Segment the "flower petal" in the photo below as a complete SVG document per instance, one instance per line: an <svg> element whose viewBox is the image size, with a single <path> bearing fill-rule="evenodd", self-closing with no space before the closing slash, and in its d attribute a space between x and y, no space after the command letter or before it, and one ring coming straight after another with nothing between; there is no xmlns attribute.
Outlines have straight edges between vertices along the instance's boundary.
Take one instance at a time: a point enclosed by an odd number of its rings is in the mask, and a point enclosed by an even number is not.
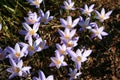
<svg viewBox="0 0 120 80"><path fill-rule="evenodd" d="M105 10L106 9L102 8L101 13L101 15L105 15Z"/></svg>
<svg viewBox="0 0 120 80"><path fill-rule="evenodd" d="M17 66L15 62L12 58L9 58L9 61L12 66L15 67Z"/></svg>
<svg viewBox="0 0 120 80"><path fill-rule="evenodd" d="M102 37L100 33L98 36L99 39L102 39Z"/></svg>
<svg viewBox="0 0 120 80"><path fill-rule="evenodd" d="M30 31L32 28L26 23L22 23L23 26L26 31Z"/></svg>
<svg viewBox="0 0 120 80"><path fill-rule="evenodd" d="M74 20L72 26L73 27L75 27L78 23L80 19L78 18Z"/></svg>
<svg viewBox="0 0 120 80"><path fill-rule="evenodd" d="M24 61L20 60L17 65L19 68L22 68L23 64L23 62Z"/></svg>
<svg viewBox="0 0 120 80"><path fill-rule="evenodd" d="M100 33L103 32L104 28L103 26L98 29L98 30Z"/></svg>
<svg viewBox="0 0 120 80"><path fill-rule="evenodd" d="M101 35L103 36L107 36L109 34L105 32L102 32Z"/></svg>
<svg viewBox="0 0 120 80"><path fill-rule="evenodd" d="M92 50L85 50L83 54L83 57L87 57L91 54Z"/></svg>
<svg viewBox="0 0 120 80"><path fill-rule="evenodd" d="M86 3L84 7L85 9L86 10L88 11L88 7Z"/></svg>
<svg viewBox="0 0 120 80"><path fill-rule="evenodd" d="M49 75L51 76L48 76L46 80L54 80L53 77L53 75Z"/></svg>
<svg viewBox="0 0 120 80"><path fill-rule="evenodd" d="M17 75L16 73L12 73L9 77L9 79L11 79Z"/></svg>
<svg viewBox="0 0 120 80"><path fill-rule="evenodd" d="M73 17L69 16L67 18L67 24L72 25L72 18Z"/></svg>
<svg viewBox="0 0 120 80"><path fill-rule="evenodd" d="M67 23L64 19L60 18L60 21L63 27L66 27Z"/></svg>
<svg viewBox="0 0 120 80"><path fill-rule="evenodd" d="M33 26L33 29L36 33L38 31L40 23L35 23Z"/></svg>
<svg viewBox="0 0 120 80"><path fill-rule="evenodd" d="M48 10L45 15L45 17L47 20L50 15L50 11Z"/></svg>
<svg viewBox="0 0 120 80"><path fill-rule="evenodd" d="M105 14L106 16L110 16L110 15L112 12L112 10L110 11Z"/></svg>
<svg viewBox="0 0 120 80"><path fill-rule="evenodd" d="M18 43L16 43L15 47L15 51L19 53L20 53L20 47Z"/></svg>
<svg viewBox="0 0 120 80"><path fill-rule="evenodd" d="M44 71L39 71L39 76L41 79L42 80L46 80L46 78L43 72Z"/></svg>

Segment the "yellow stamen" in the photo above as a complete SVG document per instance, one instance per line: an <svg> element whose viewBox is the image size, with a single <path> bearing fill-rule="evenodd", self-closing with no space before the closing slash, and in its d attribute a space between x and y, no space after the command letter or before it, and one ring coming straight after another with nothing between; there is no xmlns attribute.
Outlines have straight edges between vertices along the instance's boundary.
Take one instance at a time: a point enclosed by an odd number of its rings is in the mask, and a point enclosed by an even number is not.
<svg viewBox="0 0 120 80"><path fill-rule="evenodd" d="M65 50L60 50L58 51L62 54L65 54Z"/></svg>
<svg viewBox="0 0 120 80"><path fill-rule="evenodd" d="M45 17L44 19L43 17L42 22L46 22L47 21Z"/></svg>
<svg viewBox="0 0 120 80"><path fill-rule="evenodd" d="M87 14L88 16L89 12L88 10L87 10L85 10L85 14Z"/></svg>
<svg viewBox="0 0 120 80"><path fill-rule="evenodd" d="M15 55L18 59L20 57L20 53L18 52L16 52Z"/></svg>
<svg viewBox="0 0 120 80"><path fill-rule="evenodd" d="M34 23L35 23L35 20L33 19L29 19L29 22Z"/></svg>
<svg viewBox="0 0 120 80"><path fill-rule="evenodd" d="M34 47L33 46L29 46L29 50L33 51L34 49Z"/></svg>
<svg viewBox="0 0 120 80"><path fill-rule="evenodd" d="M67 44L68 47L72 47L73 45L73 44L70 40Z"/></svg>
<svg viewBox="0 0 120 80"><path fill-rule="evenodd" d="M71 9L71 6L67 5L69 6L66 6L66 9Z"/></svg>
<svg viewBox="0 0 120 80"><path fill-rule="evenodd" d="M100 17L103 21L105 17L105 15L100 15Z"/></svg>
<svg viewBox="0 0 120 80"><path fill-rule="evenodd" d="M65 34L65 38L68 39L71 37L67 34Z"/></svg>
<svg viewBox="0 0 120 80"><path fill-rule="evenodd" d="M81 57L79 55L76 59L78 62L81 61Z"/></svg>
<svg viewBox="0 0 120 80"><path fill-rule="evenodd" d="M33 29L29 31L30 35L34 35L35 33L35 31Z"/></svg>
<svg viewBox="0 0 120 80"><path fill-rule="evenodd" d="M62 62L59 60L57 60L56 63L58 65Z"/></svg>
<svg viewBox="0 0 120 80"><path fill-rule="evenodd" d="M13 72L17 73L21 70L19 68L15 67L11 68L13 69Z"/></svg>
<svg viewBox="0 0 120 80"><path fill-rule="evenodd" d="M67 26L69 28L71 28L72 27L70 23L68 23Z"/></svg>
<svg viewBox="0 0 120 80"><path fill-rule="evenodd" d="M39 5L40 4L38 0L34 0L34 3L35 5Z"/></svg>
<svg viewBox="0 0 120 80"><path fill-rule="evenodd" d="M96 33L96 35L99 35L100 34L98 30Z"/></svg>

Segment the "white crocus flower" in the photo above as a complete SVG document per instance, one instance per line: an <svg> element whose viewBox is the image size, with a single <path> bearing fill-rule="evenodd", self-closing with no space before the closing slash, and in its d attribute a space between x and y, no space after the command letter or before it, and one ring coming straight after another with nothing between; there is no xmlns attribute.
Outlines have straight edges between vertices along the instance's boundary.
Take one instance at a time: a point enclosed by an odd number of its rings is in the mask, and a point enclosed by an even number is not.
<svg viewBox="0 0 120 80"><path fill-rule="evenodd" d="M96 9L95 11L96 15L96 19L97 19L101 20L99 21L102 22L107 19L108 19L110 15L112 12L113 11L110 11L106 13L105 14L105 9L103 7L100 14Z"/></svg>

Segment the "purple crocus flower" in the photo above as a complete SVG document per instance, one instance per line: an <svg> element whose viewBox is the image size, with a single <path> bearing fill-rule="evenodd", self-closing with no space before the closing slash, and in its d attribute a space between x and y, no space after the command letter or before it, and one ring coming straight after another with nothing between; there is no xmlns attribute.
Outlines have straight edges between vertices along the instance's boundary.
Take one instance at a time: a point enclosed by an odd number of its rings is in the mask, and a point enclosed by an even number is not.
<svg viewBox="0 0 120 80"><path fill-rule="evenodd" d="M74 61L76 66L76 70L77 68L79 70L81 66L81 62L82 62L86 61L88 56L91 54L92 50L83 50L85 51L78 49L77 50L75 54L75 52L71 50L67 50L68 53L71 57L72 61Z"/></svg>
<svg viewBox="0 0 120 80"><path fill-rule="evenodd" d="M89 8L87 4L85 4L84 9L82 8L79 9L82 11L82 14L87 14L85 15L91 16L91 13L94 9L93 10L94 4L90 5L90 6Z"/></svg>
<svg viewBox="0 0 120 80"><path fill-rule="evenodd" d="M65 28L64 33L62 30L58 30L58 31L61 36L60 38L63 40L63 39L66 40L71 40L75 34L76 33L76 29L73 29L71 30L67 28Z"/></svg>
<svg viewBox="0 0 120 80"><path fill-rule="evenodd" d="M31 4L29 5L33 5L37 7L35 8L39 8L41 3L42 3L43 0L26 0Z"/></svg>
<svg viewBox="0 0 120 80"><path fill-rule="evenodd" d="M95 11L96 15L96 19L99 19L100 22L105 22L103 21L109 18L111 13L113 12L111 11L107 11L109 12L105 13L105 9L103 7L100 14L96 9Z"/></svg>
<svg viewBox="0 0 120 80"><path fill-rule="evenodd" d="M21 59L17 64L11 57L10 60L9 60L12 67L7 69L8 72L12 73L9 77L9 79L11 79L16 76L24 77L23 76L31 73L30 72L29 70L32 68L29 66L25 66L24 68L23 63L23 61Z"/></svg>
<svg viewBox="0 0 120 80"><path fill-rule="evenodd" d="M19 45L20 44L16 43L14 49L11 47L7 47L5 48L6 52L10 53L5 57L10 58L14 59L17 63L20 59L21 58L24 56L24 52L26 49L26 47L23 47L21 50Z"/></svg>
<svg viewBox="0 0 120 80"><path fill-rule="evenodd" d="M69 16L68 15L67 20L65 20L62 18L60 18L60 21L63 27L70 29L75 27L78 23L79 22L79 18L75 19L72 23L72 18L73 17Z"/></svg>
<svg viewBox="0 0 120 80"><path fill-rule="evenodd" d="M96 37L96 36L100 39L102 39L102 36L107 36L109 34L103 31L104 29L103 25L102 27L98 28L97 26L95 29L91 29L91 30L93 33L92 38Z"/></svg>
<svg viewBox="0 0 120 80"><path fill-rule="evenodd" d="M42 38L40 36L35 42L36 45L40 45L39 46L37 51L40 51L47 48L49 47L46 45L46 40L42 40Z"/></svg>
<svg viewBox="0 0 120 80"><path fill-rule="evenodd" d="M50 16L50 11L48 10L45 14L41 9L39 13L40 13L40 18L41 16L40 21L41 22L45 24L49 24L47 23L53 19L53 16Z"/></svg>
<svg viewBox="0 0 120 80"><path fill-rule="evenodd" d="M42 73L44 72L40 70L38 74L39 74L39 75L38 79L37 77L33 77L33 80L54 80L53 75L51 75L46 78L44 73Z"/></svg>
<svg viewBox="0 0 120 80"><path fill-rule="evenodd" d="M90 22L90 18L86 18L84 21L83 17L80 16L79 26L80 25L81 26L80 31L82 31L89 27Z"/></svg>
<svg viewBox="0 0 120 80"><path fill-rule="evenodd" d="M28 14L28 17L24 17L25 20L27 24L36 24L34 23L39 22L40 18L41 17L37 17L37 13L36 12L32 13L31 10Z"/></svg>
<svg viewBox="0 0 120 80"><path fill-rule="evenodd" d="M64 6L60 6L64 9L67 10L74 10L76 9L72 6L74 6L74 2L70 1L72 0L66 0L68 1L64 1Z"/></svg>
<svg viewBox="0 0 120 80"><path fill-rule="evenodd" d="M25 48L24 51L24 56L26 57L28 54L28 44L27 44L23 42L18 42L19 45L22 49L24 47Z"/></svg>
<svg viewBox="0 0 120 80"><path fill-rule="evenodd" d="M39 50L40 44L36 43L39 41L36 41L40 38L36 39L33 43L33 39L30 37L28 41L28 52L31 57L35 52L39 52Z"/></svg>
<svg viewBox="0 0 120 80"><path fill-rule="evenodd" d="M64 56L60 56L60 54L56 52L55 56L56 55L55 57L51 57L52 63L49 65L50 67L55 66L59 69L61 66L67 66L67 64L64 60L63 62L64 58Z"/></svg>
<svg viewBox="0 0 120 80"><path fill-rule="evenodd" d="M67 48L65 44L59 45L61 44L56 44L57 50L54 52L57 52L61 55L67 55L66 48L67 50Z"/></svg>
<svg viewBox="0 0 120 80"><path fill-rule="evenodd" d="M69 69L70 73L68 74L70 77L70 79L68 80L71 80L78 79L76 78L82 74L80 71L79 73L77 69L72 70L71 68Z"/></svg>
<svg viewBox="0 0 120 80"><path fill-rule="evenodd" d="M36 23L32 26L34 27L32 28L26 23L24 23L22 24L25 30L21 30L20 33L20 34L25 35L25 40L28 40L28 38L34 36L32 37L38 38L39 36L37 33L37 32L39 28L40 23Z"/></svg>
<svg viewBox="0 0 120 80"><path fill-rule="evenodd" d="M77 43L79 38L80 37L76 37L70 40L67 40L63 39L62 42L64 44L67 46L67 49L71 49L79 44Z"/></svg>
<svg viewBox="0 0 120 80"><path fill-rule="evenodd" d="M36 42L39 42L37 40L40 38L36 39L33 43L33 39L30 37L29 36L28 45L27 43L19 42L19 44L23 47L27 47L27 51L26 49L25 54L28 55L28 53L31 57L34 53L41 51L39 50L40 44Z"/></svg>

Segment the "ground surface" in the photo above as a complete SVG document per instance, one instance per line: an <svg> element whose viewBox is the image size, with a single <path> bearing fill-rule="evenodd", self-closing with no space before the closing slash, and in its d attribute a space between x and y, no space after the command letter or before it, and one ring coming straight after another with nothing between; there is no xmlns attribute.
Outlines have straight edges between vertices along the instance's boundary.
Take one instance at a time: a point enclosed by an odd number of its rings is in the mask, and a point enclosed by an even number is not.
<svg viewBox="0 0 120 80"><path fill-rule="evenodd" d="M91 54L86 62L82 64L82 69L81 67L82 74L79 80L120 80L120 0L74 0L76 4L75 5L76 8L83 7L85 3L89 5L94 3L95 5L95 9L96 9L100 11L103 6L107 10L105 11L113 10L113 12L109 20L106 20L104 24L105 26L105 31L110 34L102 39L104 40L93 39L92 41L88 36L91 36L85 32L84 34L78 31L76 35L80 37L77 48L81 48L83 45L93 50L92 54ZM57 31L58 31L60 24L59 19L60 17L65 18L66 18L66 12L65 14L64 10L62 15L61 16L59 12L60 8L59 5L63 5L63 0L45 0L45 3L46 7L43 7L43 4L41 4L41 8L46 11L49 10L51 11L51 15L54 15L55 17L47 26L43 25L42 24L40 30L39 28L39 33L43 39L47 40L47 45L49 45L49 48L44 50L41 52L37 53L31 57L24 58L24 64L27 65L31 65L32 67L32 71L31 69L32 74L31 76L37 75L38 70L43 70L46 75L47 76L51 74L55 75L55 80L68 80L69 76L67 75L69 67L70 66L72 66L72 61L70 60L67 62L71 64L67 67L63 67L59 69L59 70L54 67L52 68L47 67L50 63L50 57L54 56L55 46L55 44L60 42L60 40L58 36L60 36ZM0 0L0 21L3 25L3 29L0 32L0 45L3 49L4 48L9 45L10 46L14 46L16 42L24 41L24 36L21 36L19 33L20 30L23 29L21 23L25 21L23 17L27 16L27 14L29 10L33 11L37 11L34 6L30 6L25 0ZM10 74L5 70L9 67L8 59L3 60L5 61L0 61L0 80L7 80ZM77 9L76 11L73 11L69 14L74 18L75 18L81 15L81 12ZM12 80L19 80L19 79L20 78L16 77ZM20 80L26 80L24 78ZM87 36L84 35L89 35Z"/></svg>

